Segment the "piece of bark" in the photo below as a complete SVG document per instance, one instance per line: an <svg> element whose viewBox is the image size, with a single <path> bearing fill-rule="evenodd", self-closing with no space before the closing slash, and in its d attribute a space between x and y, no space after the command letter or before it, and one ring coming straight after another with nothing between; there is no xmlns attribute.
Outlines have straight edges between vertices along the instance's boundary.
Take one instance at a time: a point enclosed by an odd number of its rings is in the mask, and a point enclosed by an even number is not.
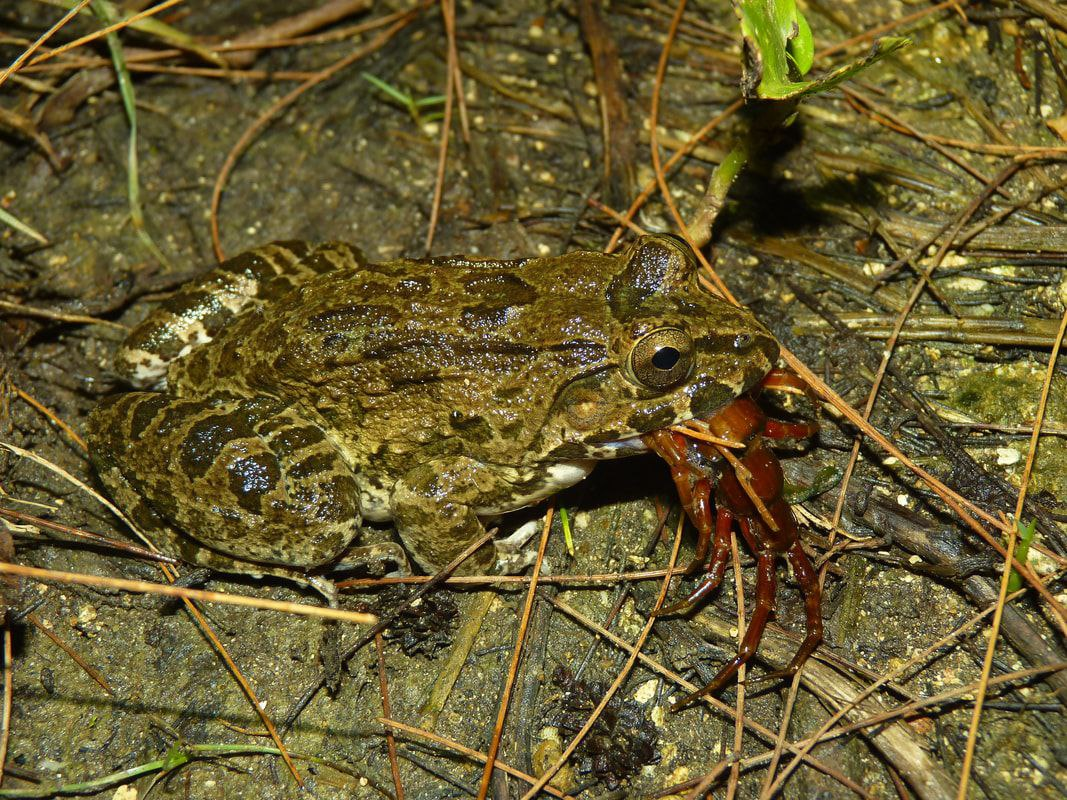
<svg viewBox="0 0 1067 800"><path fill-rule="evenodd" d="M578 7L580 26L591 55L601 112L604 161L603 166L603 179L604 195L609 205L625 209L633 195L638 134L632 123L626 100L626 75L615 41L601 14L597 0L580 0Z"/></svg>

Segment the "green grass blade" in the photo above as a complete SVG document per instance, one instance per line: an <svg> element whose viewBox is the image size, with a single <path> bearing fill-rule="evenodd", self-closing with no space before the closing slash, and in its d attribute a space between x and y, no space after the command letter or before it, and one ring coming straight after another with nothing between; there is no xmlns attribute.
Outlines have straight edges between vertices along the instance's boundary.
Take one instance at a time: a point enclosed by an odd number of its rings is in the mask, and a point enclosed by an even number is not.
<svg viewBox="0 0 1067 800"><path fill-rule="evenodd" d="M386 94L391 98L407 107L411 105L414 101L410 95L369 73L363 72L362 77L374 86Z"/></svg>
<svg viewBox="0 0 1067 800"><path fill-rule="evenodd" d="M36 241L43 245L49 244L48 239L43 235L25 223L21 221L2 207L0 207L0 222L32 238Z"/></svg>
<svg viewBox="0 0 1067 800"><path fill-rule="evenodd" d="M127 68L121 44L116 33L112 32L105 37L116 73L119 88L130 130L128 146L127 169L127 186L131 221L142 244L154 258L162 264L169 265L168 261L147 231L140 199L137 148L137 113L133 83ZM90 7L105 26L114 23L114 8L105 0L94 0Z"/></svg>
<svg viewBox="0 0 1067 800"><path fill-rule="evenodd" d="M571 528L567 508L559 507L559 514L564 535L565 546L569 555L573 558L575 554Z"/></svg>

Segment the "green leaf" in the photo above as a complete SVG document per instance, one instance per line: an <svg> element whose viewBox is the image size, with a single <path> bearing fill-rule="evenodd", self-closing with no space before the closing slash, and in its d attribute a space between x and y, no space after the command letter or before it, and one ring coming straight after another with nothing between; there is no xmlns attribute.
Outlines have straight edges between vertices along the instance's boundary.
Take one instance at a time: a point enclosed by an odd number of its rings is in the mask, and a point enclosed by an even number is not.
<svg viewBox="0 0 1067 800"><path fill-rule="evenodd" d="M862 58L832 71L815 80L803 83L772 99L784 99L803 96L825 92L848 80L863 70L892 53L911 44L909 39L901 37L886 37L876 41L869 52Z"/></svg>
<svg viewBox="0 0 1067 800"><path fill-rule="evenodd" d="M798 35L789 42L788 51L799 74L803 75L810 71L814 62L814 39L809 25L802 13L797 15Z"/></svg>
<svg viewBox="0 0 1067 800"><path fill-rule="evenodd" d="M879 39L865 57L837 69L815 80L801 80L802 76L811 69L814 57L814 44L809 25L797 8L795 0L734 0L735 11L740 21L744 51L742 90L746 98L784 100L829 90L884 57L909 43L906 38L890 37Z"/></svg>
<svg viewBox="0 0 1067 800"><path fill-rule="evenodd" d="M575 552L569 518L566 508L560 507L559 512L564 535L565 544L568 553L573 559Z"/></svg>
<svg viewBox="0 0 1067 800"><path fill-rule="evenodd" d="M744 48L744 71L743 86L746 96L766 97L780 91L780 87L792 85L801 73L793 74L791 67L795 61L798 70L801 64L796 61L796 53L790 57L789 45L800 33L795 0L734 0L734 7L740 21Z"/></svg>

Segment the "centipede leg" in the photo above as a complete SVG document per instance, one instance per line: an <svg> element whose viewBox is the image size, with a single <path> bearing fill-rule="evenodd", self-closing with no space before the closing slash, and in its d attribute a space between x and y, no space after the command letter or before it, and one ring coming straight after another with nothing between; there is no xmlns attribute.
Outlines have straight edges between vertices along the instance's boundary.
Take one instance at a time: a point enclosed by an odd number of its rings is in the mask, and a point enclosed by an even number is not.
<svg viewBox="0 0 1067 800"><path fill-rule="evenodd" d="M693 574L702 566L707 556L711 540L712 529L711 520L711 482L705 478L701 478L693 485L686 511L698 534L695 552L692 560L687 569L687 574ZM716 537L715 552L718 556L718 532ZM708 565L708 573L712 572L713 565Z"/></svg>

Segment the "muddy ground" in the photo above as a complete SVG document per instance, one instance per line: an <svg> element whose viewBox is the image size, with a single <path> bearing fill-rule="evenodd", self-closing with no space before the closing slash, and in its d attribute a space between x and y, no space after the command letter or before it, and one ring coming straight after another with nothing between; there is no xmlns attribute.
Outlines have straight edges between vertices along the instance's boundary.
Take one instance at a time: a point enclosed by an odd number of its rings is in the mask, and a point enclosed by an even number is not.
<svg viewBox="0 0 1067 800"><path fill-rule="evenodd" d="M985 220L946 255L910 317L872 419L907 455L991 514L1012 512L1057 325L1067 303L1067 194L1063 193L1067 31L1055 4L978 3L932 13L898 30L914 43L846 87L805 100L793 125L735 184L709 253L731 291L855 408L863 409L886 335L917 280L913 268L890 266L918 246L918 269L928 268L943 234L1017 156L1019 167L988 194L966 226ZM307 76L372 42L380 47L298 98L256 136L226 182L218 222L226 255L275 239L349 240L376 260L424 255L436 181L441 104L421 105L419 118L361 75L367 73L416 99L444 93L447 41L440 8L425 7L379 43L381 29L260 51L231 76L195 53L159 62L201 71L135 74L140 188L148 232L165 259L153 255L131 221L127 190L128 120L100 42L27 69L0 89L0 106L29 126L0 121L0 180L4 209L48 238L47 246L7 227L0 229L5 414L0 438L98 487L78 442L27 401L31 397L78 433L99 398L122 389L109 362L123 331L70 315L133 326L167 293L214 263L209 230L211 189L228 152L260 114ZM61 788L102 797L283 798L300 792L279 756L239 750L273 747L248 699L189 614L164 600L102 588L29 581L10 591L12 709L2 796L51 796ZM452 138L432 252L518 257L605 247L616 223L586 201L593 197L621 211L652 176L648 123L657 66L674 7L610 3L602 18L622 57L631 157L605 182L599 94L589 48L575 3L462 4L455 20L471 141ZM827 640L802 681L786 734L794 742L819 728L845 697L929 647L995 599L1003 561L898 461L866 447L851 479L833 551L825 527L805 526L804 545L817 558L830 552L823 604ZM526 595L522 585L448 589L422 605L421 634L392 629L383 649L393 718L484 752L488 750ZM654 602L659 583L609 580L598 586L554 585L540 588L498 758L529 774L549 763L622 668L627 654L553 606L560 600L601 624L632 643ZM557 787L582 798L647 797L708 773L733 752L734 720L711 705L667 711L685 692L646 664L637 664L587 745L557 779ZM972 693L815 747L813 755L842 779L803 765L781 787L783 797L955 797L975 702ZM557 512L543 571L553 574L613 573L666 566L678 511L663 463L643 457L606 464L554 503L569 512L575 553L567 555ZM342 666L333 691L318 691L283 740L314 797L393 797L375 649L371 643ZM1066 681L1048 672L991 687L981 718L968 797L1067 796ZM738 96L739 47L728 3L696 2L685 11L662 87L658 134L665 158ZM324 622L266 611L210 605L210 624L278 723L322 670ZM1030 562L1064 603L1067 382L1060 359L1023 517L1040 521ZM128 530L67 476L10 450L0 455L2 508L128 541ZM731 578L699 615L656 622L643 654L701 685L735 649L736 615ZM160 582L156 566L8 516L19 565ZM988 618L874 694L882 711L977 681L988 641ZM992 664L993 677L1066 660L1054 611L1031 590L1010 604ZM407 798L475 796L482 765L409 733L398 735L399 776ZM829 486L803 503L811 519L832 519L854 431L824 409L821 432L808 446L783 453L791 480ZM311 3L195 2L168 9L163 20L206 43L286 19ZM929 7L921 3L808 3L817 50ZM710 174L743 128L731 117L668 177L684 218L691 218ZM776 619L749 673L757 679L788 661L804 625L801 597L783 566ZM741 758L773 750L789 684L749 681L743 716L765 730L745 729ZM13 2L0 9L0 64L8 64L61 14L46 4ZM281 581L214 577L207 588L312 603L321 598ZM463 666L435 721L424 707L450 656ZM344 594L343 606L396 607L399 596L365 588ZM673 230L658 193L635 218L645 230ZM390 1L315 31L324 34L407 7ZM128 29L120 36L129 58L170 45ZM738 797L760 797L766 762L741 770ZM529 784L497 774L493 797L521 797ZM83 17L49 43L68 41L99 27ZM100 674L99 683L46 635L51 632ZM860 55L864 45L816 60L818 70ZM741 548L750 606L753 561ZM362 629L342 626L341 643L355 643ZM74 75L95 90L74 100ZM166 754L193 759L161 772ZM669 513L665 534L656 536L659 509Z"/></svg>

